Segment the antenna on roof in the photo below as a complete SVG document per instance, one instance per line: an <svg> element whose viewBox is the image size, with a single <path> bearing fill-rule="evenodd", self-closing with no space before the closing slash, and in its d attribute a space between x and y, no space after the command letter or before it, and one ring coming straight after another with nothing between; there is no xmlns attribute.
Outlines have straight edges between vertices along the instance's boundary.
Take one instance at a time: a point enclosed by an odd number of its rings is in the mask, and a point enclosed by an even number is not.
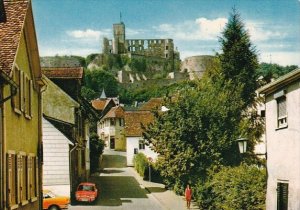
<svg viewBox="0 0 300 210"><path fill-rule="evenodd" d="M122 13L120 11L120 23L122 23Z"/></svg>

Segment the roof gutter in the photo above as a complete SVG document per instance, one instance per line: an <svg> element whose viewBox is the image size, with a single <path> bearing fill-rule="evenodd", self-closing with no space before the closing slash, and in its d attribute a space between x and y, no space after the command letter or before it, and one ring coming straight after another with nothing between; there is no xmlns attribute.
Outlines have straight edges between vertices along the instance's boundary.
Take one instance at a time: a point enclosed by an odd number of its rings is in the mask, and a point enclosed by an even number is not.
<svg viewBox="0 0 300 210"><path fill-rule="evenodd" d="M11 93L11 95L7 96L7 97L0 100L0 105L4 103L5 102L10 99L17 94L17 91L18 87L16 83L10 79L10 77L4 73L5 72L0 71L0 80L4 79L4 83L6 83L10 85Z"/></svg>

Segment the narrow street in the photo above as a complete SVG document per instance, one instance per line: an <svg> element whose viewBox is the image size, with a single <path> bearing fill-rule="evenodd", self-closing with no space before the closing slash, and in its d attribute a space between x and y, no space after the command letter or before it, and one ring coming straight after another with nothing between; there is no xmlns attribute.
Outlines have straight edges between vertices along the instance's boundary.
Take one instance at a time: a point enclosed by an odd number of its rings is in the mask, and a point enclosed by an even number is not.
<svg viewBox="0 0 300 210"><path fill-rule="evenodd" d="M94 210L99 209L104 210L108 209L139 210L159 210L164 209L159 203L156 198L143 188L135 178L131 168L126 168L126 160L125 153L123 152L110 151L106 150L103 159L102 169L100 175L98 174L91 177L90 181L95 182L100 190L100 194L96 202L92 204L79 204L75 206L72 206L68 209L73 210Z"/></svg>

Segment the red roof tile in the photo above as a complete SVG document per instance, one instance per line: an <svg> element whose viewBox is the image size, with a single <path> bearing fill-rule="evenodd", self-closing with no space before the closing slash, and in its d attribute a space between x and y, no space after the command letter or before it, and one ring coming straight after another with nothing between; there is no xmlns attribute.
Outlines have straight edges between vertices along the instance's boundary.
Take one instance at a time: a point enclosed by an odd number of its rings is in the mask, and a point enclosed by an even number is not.
<svg viewBox="0 0 300 210"><path fill-rule="evenodd" d="M8 74L11 72L15 57L20 40L22 30L25 20L26 13L29 5L29 0L4 0L4 6L6 14L6 21L0 23L0 71L3 71Z"/></svg>
<svg viewBox="0 0 300 210"><path fill-rule="evenodd" d="M96 99L91 101L93 107L97 110L104 110L104 109L110 100L111 99Z"/></svg>
<svg viewBox="0 0 300 210"><path fill-rule="evenodd" d="M117 107L112 107L109 111L103 118L103 119L108 118L124 118L124 109L120 106L115 106Z"/></svg>
<svg viewBox="0 0 300 210"><path fill-rule="evenodd" d="M154 118L153 114L149 111L129 111L125 112L125 135L128 136L142 136L143 129L142 128L141 124L145 126L146 126L154 120Z"/></svg>
<svg viewBox="0 0 300 210"><path fill-rule="evenodd" d="M42 72L49 78L59 78L76 79L82 79L83 75L83 67L54 67L52 68L42 68Z"/></svg>
<svg viewBox="0 0 300 210"><path fill-rule="evenodd" d="M159 109L158 110L161 108L163 100L162 98L151 98L148 102L144 103L139 109L140 110L151 111Z"/></svg>

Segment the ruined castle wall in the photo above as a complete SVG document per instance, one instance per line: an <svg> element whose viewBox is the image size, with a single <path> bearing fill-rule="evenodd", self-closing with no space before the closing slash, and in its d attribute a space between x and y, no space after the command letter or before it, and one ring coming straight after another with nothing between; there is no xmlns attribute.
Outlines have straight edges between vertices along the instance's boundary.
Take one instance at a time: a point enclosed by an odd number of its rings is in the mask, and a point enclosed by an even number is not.
<svg viewBox="0 0 300 210"><path fill-rule="evenodd" d="M181 67L181 72L187 72L189 75L191 80L198 78L198 79L202 78L203 75L206 70L213 61L214 56L204 55L200 55L202 56L194 56L185 58L183 62L182 60Z"/></svg>

